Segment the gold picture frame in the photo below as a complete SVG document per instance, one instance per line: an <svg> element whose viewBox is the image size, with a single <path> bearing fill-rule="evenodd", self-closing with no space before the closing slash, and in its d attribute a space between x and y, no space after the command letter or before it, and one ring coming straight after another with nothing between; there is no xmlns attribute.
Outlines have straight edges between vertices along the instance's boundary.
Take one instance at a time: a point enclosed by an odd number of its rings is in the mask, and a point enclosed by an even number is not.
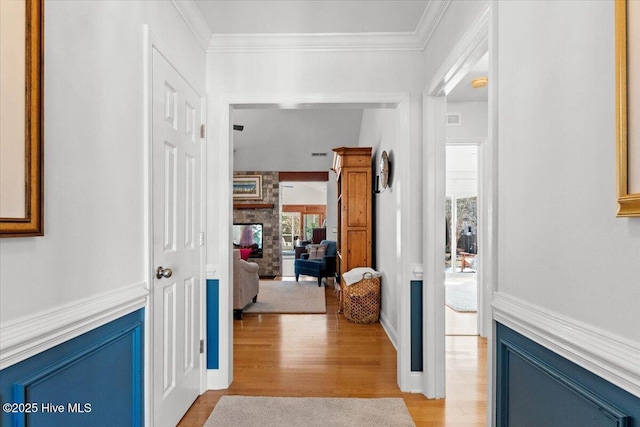
<svg viewBox="0 0 640 427"><path fill-rule="evenodd" d="M2 2L2 7L17 7L9 14L10 9L3 9L2 15L17 23L13 26L3 25L7 33L3 33L3 55L16 55L24 58L24 62L15 62L15 80L3 81L3 114L15 113L16 120L7 119L1 124L3 128L11 127L17 137L3 138L1 156L11 152L15 157L17 167L3 174L2 192L16 194L15 198L3 200L4 211L0 211L0 237L13 237L40 236L44 234L43 205L43 62L44 46L43 42L44 8L44 0L24 0L11 2ZM8 72L5 63L12 64L11 60L3 62L3 73ZM24 7L24 21L20 18ZM22 152L24 152L24 164L22 164ZM17 89L9 93L8 88Z"/></svg>
<svg viewBox="0 0 640 427"><path fill-rule="evenodd" d="M623 0L616 0L615 4L616 58L616 95L617 167L618 217L635 217L640 216L640 2Z"/></svg>

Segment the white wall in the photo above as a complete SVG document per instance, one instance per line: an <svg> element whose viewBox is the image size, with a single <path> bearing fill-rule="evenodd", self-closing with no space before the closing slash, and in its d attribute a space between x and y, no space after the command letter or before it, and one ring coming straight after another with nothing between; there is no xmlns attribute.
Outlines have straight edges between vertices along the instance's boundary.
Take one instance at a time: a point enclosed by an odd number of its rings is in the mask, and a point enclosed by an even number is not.
<svg viewBox="0 0 640 427"><path fill-rule="evenodd" d="M467 197L477 196L478 154L477 145L473 146L461 145L463 146L447 146L446 155L446 196ZM446 102L447 113L461 113L461 126L455 126L447 125L446 130L446 137L448 142L459 143L471 143L476 144L487 139L488 135L488 102ZM464 79L459 84L468 84Z"/></svg>
<svg viewBox="0 0 640 427"><path fill-rule="evenodd" d="M421 124L421 97L423 73L423 66L420 56L414 52L265 52L255 53L245 52L241 53L209 53L207 57L207 90L210 95L209 112L210 135L209 148L209 171L215 170L218 164L216 147L228 141L210 140L219 136L221 115L220 104L223 94L259 95L267 99L271 96L305 94L345 95L358 94L411 94L411 100L409 122L410 146L400 148L411 152L412 161L411 196L404 206L411 211L416 222L414 230L420 228L420 209L419 196L421 189L420 160L422 131ZM210 173L208 191L209 209L208 251L207 260L214 265L221 262L216 245L218 239L216 201L220 195L216 184L221 178ZM417 261L421 260L421 246L419 233L417 233L409 256Z"/></svg>
<svg viewBox="0 0 640 427"><path fill-rule="evenodd" d="M557 2L498 2L499 60L498 66L499 140L499 291L640 344L640 289L637 269L640 252L640 219L616 219L614 32L614 2Z"/></svg>
<svg viewBox="0 0 640 427"><path fill-rule="evenodd" d="M482 138L486 139L488 135L488 102L447 102L446 107L448 113L461 113L461 126L447 126L446 129L447 140L464 140L474 138Z"/></svg>
<svg viewBox="0 0 640 427"><path fill-rule="evenodd" d="M327 214L326 218L327 222L327 230L326 234L327 240L332 240L337 241L337 190L336 175L332 170L329 174L329 180L327 183Z"/></svg>
<svg viewBox="0 0 640 427"><path fill-rule="evenodd" d="M124 2L114 1L45 1L44 164L44 197L45 237L4 239L0 240L0 321L5 322L125 286L147 282L145 239L145 185L143 82L143 24L148 24L157 37L169 47L199 85L204 86L205 53L169 1Z"/></svg>
<svg viewBox="0 0 640 427"><path fill-rule="evenodd" d="M392 183L384 190L380 187L381 193L374 194L374 224L376 270L382 273L381 284L382 291L381 310L381 315L387 318L394 331L398 329L398 321L397 304L400 284L397 277L398 270L396 254L397 250L396 242L398 237L397 225L400 213L398 202L398 194ZM396 151L400 148L397 139L397 115L395 110L387 109L366 109L363 115L359 146L372 146L373 175L378 176L380 172L379 167L379 161L382 151L386 151L392 160Z"/></svg>
<svg viewBox="0 0 640 427"><path fill-rule="evenodd" d="M293 182L281 181L280 201L282 205L325 205L327 201L327 188L328 182Z"/></svg>
<svg viewBox="0 0 640 427"><path fill-rule="evenodd" d="M357 143L363 110L354 109L242 109L234 110L233 123L245 126L243 132L233 131L234 143L234 170L275 171L328 171L332 166L333 156L332 147L353 146ZM326 156L312 156L312 153L326 153Z"/></svg>
<svg viewBox="0 0 640 427"><path fill-rule="evenodd" d="M464 145L460 146L450 145L446 147L446 196L459 198L470 197L474 197L478 195L478 147L474 145Z"/></svg>

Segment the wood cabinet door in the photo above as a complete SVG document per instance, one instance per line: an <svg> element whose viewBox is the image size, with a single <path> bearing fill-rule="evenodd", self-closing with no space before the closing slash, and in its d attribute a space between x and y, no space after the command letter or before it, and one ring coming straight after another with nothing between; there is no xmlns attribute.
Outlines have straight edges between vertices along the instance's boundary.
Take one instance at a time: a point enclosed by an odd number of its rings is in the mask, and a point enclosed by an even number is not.
<svg viewBox="0 0 640 427"><path fill-rule="evenodd" d="M370 243L368 237L368 233L366 229L347 230L346 240L347 252L346 256L347 260L347 268L350 270L357 267L370 267Z"/></svg>
<svg viewBox="0 0 640 427"><path fill-rule="evenodd" d="M361 227L365 228L369 226L370 210L370 175L368 171L356 171L347 171L345 178L346 182L345 189L345 198L343 201L343 207L346 211L343 217L346 227Z"/></svg>

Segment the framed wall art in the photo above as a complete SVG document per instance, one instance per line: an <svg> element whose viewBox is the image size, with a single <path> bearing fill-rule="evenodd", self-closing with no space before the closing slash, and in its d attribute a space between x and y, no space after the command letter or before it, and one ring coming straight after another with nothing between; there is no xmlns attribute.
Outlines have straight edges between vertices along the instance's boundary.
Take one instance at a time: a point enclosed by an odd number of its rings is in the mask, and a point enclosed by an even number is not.
<svg viewBox="0 0 640 427"><path fill-rule="evenodd" d="M262 199L262 175L234 175L233 180L233 196L234 200L258 200Z"/></svg>
<svg viewBox="0 0 640 427"><path fill-rule="evenodd" d="M616 97L617 165L618 217L625 217L640 216L640 1L616 0L615 6L616 22Z"/></svg>
<svg viewBox="0 0 640 427"><path fill-rule="evenodd" d="M2 63L2 74L0 96L0 170L0 237L43 236L43 47L43 0L16 0L14 1L0 1L0 63Z"/></svg>

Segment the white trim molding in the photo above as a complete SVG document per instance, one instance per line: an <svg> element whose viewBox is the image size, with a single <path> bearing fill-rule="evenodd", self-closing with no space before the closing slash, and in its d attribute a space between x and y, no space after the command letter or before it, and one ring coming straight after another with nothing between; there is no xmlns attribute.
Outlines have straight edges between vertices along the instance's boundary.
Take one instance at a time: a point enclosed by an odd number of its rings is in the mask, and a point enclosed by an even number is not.
<svg viewBox="0 0 640 427"><path fill-rule="evenodd" d="M397 332L389 320L385 313L381 311L380 314L380 323L388 337L393 346L398 352L397 337Z"/></svg>
<svg viewBox="0 0 640 427"><path fill-rule="evenodd" d="M217 265L211 264L206 264L205 269L206 280L214 280L219 279L219 268Z"/></svg>
<svg viewBox="0 0 640 427"><path fill-rule="evenodd" d="M418 372L417 371L413 371L410 375L410 393L423 393L423 387L424 377L423 379L424 374L422 371Z"/></svg>
<svg viewBox="0 0 640 427"><path fill-rule="evenodd" d="M445 303L445 274L441 266L441 255L445 249L445 236L441 231L445 226L446 145L450 142L446 140L446 96L489 50L489 20L491 16L491 4L487 4L447 56L423 92L423 198L423 252L424 256L423 327L423 364L424 368L423 393L429 398L445 398L446 383ZM482 162L479 171L479 202L480 218L486 238L482 240L482 251L491 262L483 265L479 282L479 333L491 339L491 332L482 319L490 319L488 295L492 292L494 270L493 263L497 254L494 242L496 230L493 218L495 198L491 189L495 183L495 163L485 164L485 157L492 159L496 151L489 139L485 149L481 149ZM489 110L489 133L491 134L493 111ZM492 363L488 362L488 377L493 375ZM489 414L492 407L492 395L488 395ZM490 69L495 67L490 56ZM493 104L489 100L488 109Z"/></svg>
<svg viewBox="0 0 640 427"><path fill-rule="evenodd" d="M206 369L207 383L207 390L221 390L229 388L230 384L228 376L223 374L223 372L219 369Z"/></svg>
<svg viewBox="0 0 640 427"><path fill-rule="evenodd" d="M461 39L435 74L427 91L428 96L439 96L448 94L488 51L488 42L490 9L489 4L480 14Z"/></svg>
<svg viewBox="0 0 640 427"><path fill-rule="evenodd" d="M636 396L640 396L640 345L627 339L620 337L586 324L503 293L496 292L493 299L494 320L508 327L543 346Z"/></svg>
<svg viewBox="0 0 640 427"><path fill-rule="evenodd" d="M430 40L441 21L452 0L443 0L439 1L430 1L427 5L424 13L420 21L416 30L421 44L421 50L425 49Z"/></svg>
<svg viewBox="0 0 640 427"><path fill-rule="evenodd" d="M219 346L220 350L219 379L222 384L230 384L233 380L233 337L232 304L232 260L229 242L231 237L232 199L231 194L233 134L230 132L232 123L232 112L234 108L277 108L281 106L302 108L319 107L361 106L361 108L387 108L396 110L398 125L397 135L402 146L410 147L409 105L411 97L409 93L356 93L352 94L294 93L278 93L274 94L223 94L210 104L218 107L210 109L210 121L218 120L219 130L219 143L212 144L209 148L210 158L209 169L217 183L215 198L216 203L215 207L218 217L212 220L209 234L211 248L214 243L218 245L217 253L213 259L209 259L211 265L217 265L216 278L220 279L220 313ZM387 329L387 333L398 349L398 379L401 390L408 390L410 386L409 291L408 247L412 230L409 226L409 209L402 209L401 236L398 243L402 249L397 254L397 262L404 267L399 269L397 280L404 285L399 287L398 302L398 321L397 330ZM398 157L398 176L393 181L404 189L398 193L399 200L407 200L409 175L409 154L407 149L405 154Z"/></svg>
<svg viewBox="0 0 640 427"><path fill-rule="evenodd" d="M89 331L146 306L149 293L146 282L134 285L123 287L101 294L78 300L69 304L44 311L3 324L0 330L0 370L20 362Z"/></svg>
<svg viewBox="0 0 640 427"><path fill-rule="evenodd" d="M413 50L417 51L422 49L418 36L414 33L365 33L355 34L347 33L343 34L333 33L312 33L308 34L213 34L207 50L208 53L238 53L261 52L297 52L362 51Z"/></svg>
<svg viewBox="0 0 640 427"><path fill-rule="evenodd" d="M202 47L206 50L210 42L212 32L202 13L193 0L171 0L171 2L177 10Z"/></svg>
<svg viewBox="0 0 640 427"><path fill-rule="evenodd" d="M411 32L349 33L269 34L212 34L207 51L211 53L220 53L224 52L233 53L284 51L304 52L309 51L422 51L428 43L450 4L452 0L429 1L415 31Z"/></svg>
<svg viewBox="0 0 640 427"><path fill-rule="evenodd" d="M428 3L415 31L411 32L349 33L280 34L215 34L209 26L204 16L193 0L171 0L171 2L203 48L209 52L235 52L302 51L398 51L408 50L423 51L427 45L450 4L451 0L432 1Z"/></svg>

